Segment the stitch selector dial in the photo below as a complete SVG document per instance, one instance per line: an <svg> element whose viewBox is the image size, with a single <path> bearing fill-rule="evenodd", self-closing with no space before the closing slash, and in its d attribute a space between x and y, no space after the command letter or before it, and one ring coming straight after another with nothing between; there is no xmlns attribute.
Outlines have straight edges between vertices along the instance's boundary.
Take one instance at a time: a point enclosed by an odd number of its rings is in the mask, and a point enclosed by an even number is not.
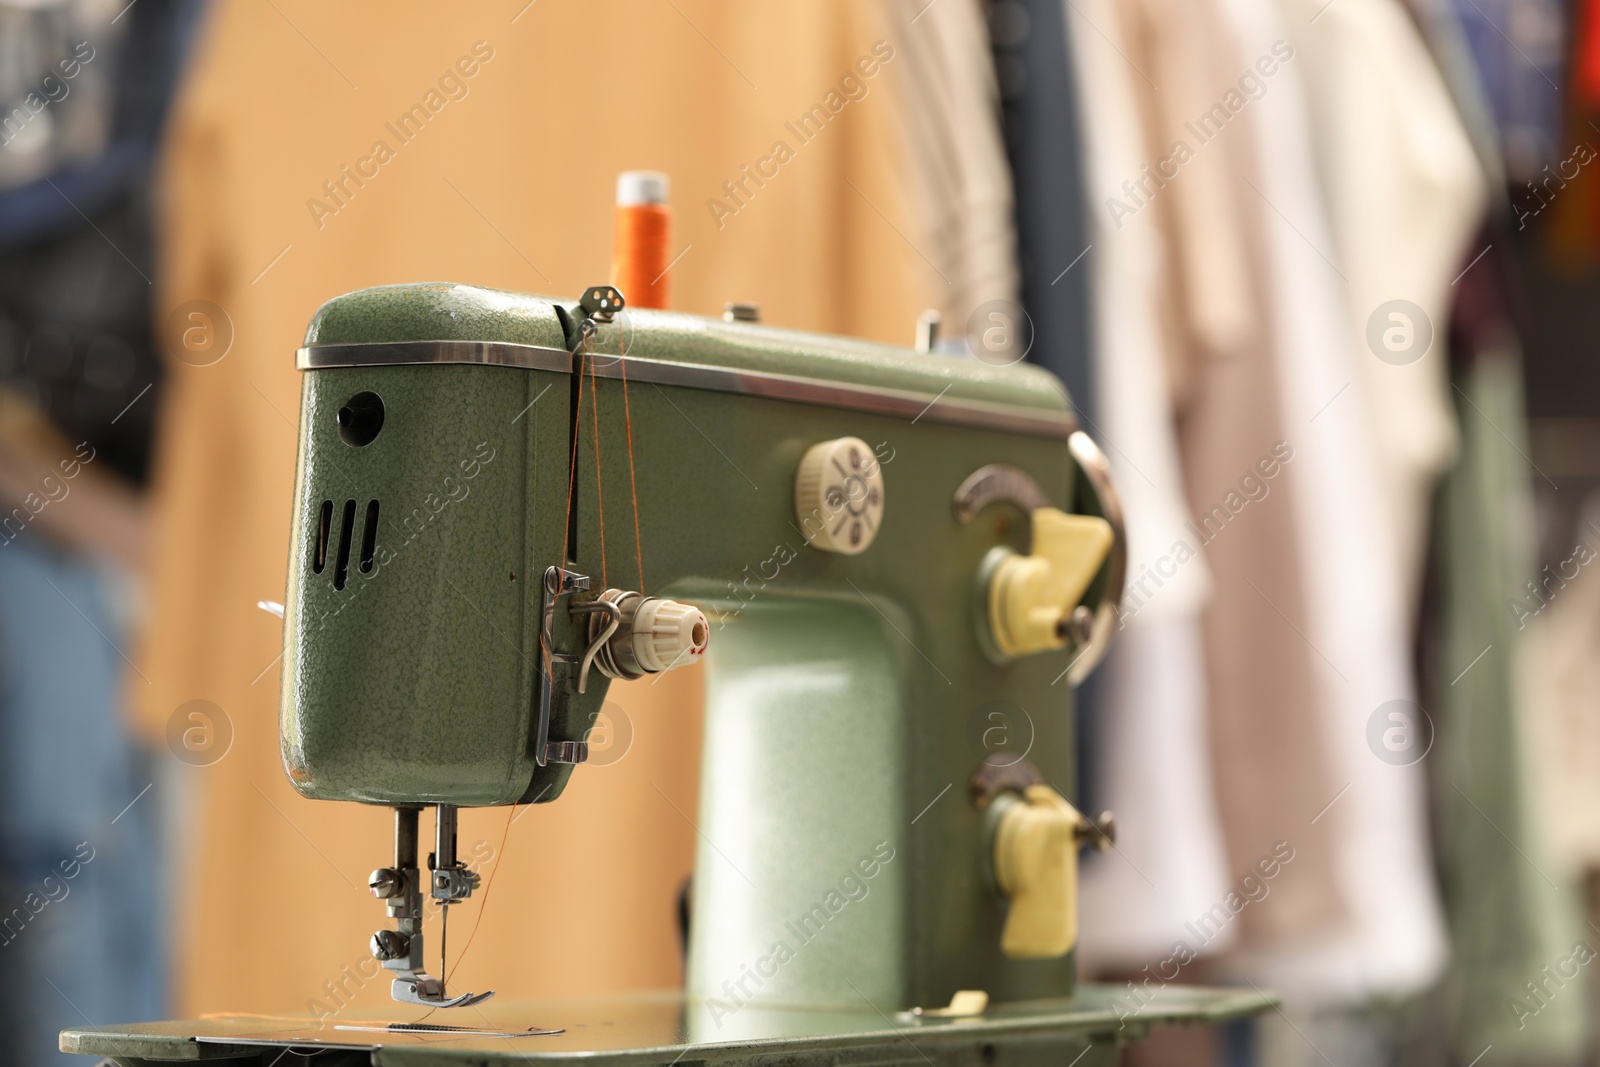
<svg viewBox="0 0 1600 1067"><path fill-rule="evenodd" d="M879 462L871 447L857 437L844 437L812 445L802 456L795 479L795 502L797 523L811 548L854 556L869 547L877 534L885 507L883 476Z"/></svg>

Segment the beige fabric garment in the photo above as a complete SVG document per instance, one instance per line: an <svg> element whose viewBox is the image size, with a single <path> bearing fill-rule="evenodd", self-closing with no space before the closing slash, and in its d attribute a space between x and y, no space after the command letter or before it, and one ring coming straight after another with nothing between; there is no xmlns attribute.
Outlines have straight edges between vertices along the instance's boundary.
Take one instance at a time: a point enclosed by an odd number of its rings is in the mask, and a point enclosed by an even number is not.
<svg viewBox="0 0 1600 1067"><path fill-rule="evenodd" d="M1351 385L1358 374L1356 345L1350 341L1347 287L1334 265L1333 245L1315 169L1299 59L1281 63L1268 92L1248 105L1259 143L1256 159L1263 239L1269 265L1263 296L1271 300L1274 364L1301 488L1291 500L1299 522L1306 644L1312 648L1322 749L1332 764L1337 791L1328 796L1319 826L1333 818L1336 883L1353 922L1342 937L1281 952L1266 946L1244 965L1253 980L1303 1004L1362 1004L1374 996L1409 996L1433 982L1445 962L1446 946L1428 848L1421 766L1397 767L1375 758L1365 733L1376 709L1387 701L1408 699L1415 692L1405 594L1384 524L1385 503L1362 390ZM1257 57L1282 50L1294 42L1273 0L1214 0L1238 43L1238 55Z"/></svg>
<svg viewBox="0 0 1600 1067"><path fill-rule="evenodd" d="M1096 801L1117 813L1119 834L1116 855L1085 861L1080 889L1082 916L1079 958L1085 968L1136 970L1169 954L1191 920L1211 909L1228 891L1229 878L1205 749L1204 688L1200 615L1213 582L1205 559L1196 556L1173 568L1173 545L1185 532L1189 515L1173 423L1169 339L1162 331L1168 249L1153 212L1128 213L1126 188L1150 159L1134 81L1142 76L1129 62L1116 0L1074 0L1066 12L1086 144L1083 160L1090 208L1087 229L1092 245L1080 268L1090 271L1096 435L1107 451L1126 515L1130 580L1121 605L1118 634L1099 686Z"/></svg>
<svg viewBox="0 0 1600 1067"><path fill-rule="evenodd" d="M387 810L300 800L279 766L276 730L280 623L254 605L283 595L300 387L292 356L311 313L328 297L363 286L440 278L571 297L607 276L615 173L644 166L669 172L677 215L676 306L715 315L727 299L758 301L770 323L906 342L927 296L900 210L904 181L889 152L896 68L892 60L813 138L800 145L784 125L823 100L887 32L869 17L877 9L840 0L749 5L678 0L673 4L506 2L454 7L276 2L218 4L174 119L167 160L160 307L203 298L225 309L236 333L230 353L211 367L173 363L157 465L153 619L136 656L145 677L129 682L145 728L160 735L180 702L211 699L229 715L236 735L226 758L193 772L195 848L173 872L180 897L177 1011L304 1012L310 1000L384 1004L388 982L352 978L384 913L364 887L368 870L387 859L391 835ZM480 912L484 921L452 986L526 996L674 985L679 978L675 896L691 865L699 744L698 677L682 672L657 685L613 690L636 730L631 752L612 766L580 769L560 802L527 810L508 831L507 810L463 812L462 851L497 855L482 871L493 888L455 911L449 934L454 956ZM404 145L385 127L421 100L481 41L478 70ZM395 156L318 221L306 203L384 139ZM708 205L782 139L793 151L778 173L722 214Z"/></svg>
<svg viewBox="0 0 1600 1067"><path fill-rule="evenodd" d="M1488 205L1488 188L1471 141L1427 46L1400 0L1351 0L1328 6L1324 0L1281 0L1303 68L1311 110L1310 129L1337 247L1332 252L1348 285L1352 340L1357 344L1358 387L1365 391L1387 513L1388 538L1404 581L1408 621L1414 617L1420 590L1435 481L1456 457L1458 431L1449 387L1447 332L1454 280L1482 247L1470 247ZM1381 340L1390 328L1403 351L1389 352ZM1421 352L1423 331L1431 332L1432 346ZM1404 341L1407 322L1412 330L1410 346ZM1422 315L1404 307L1393 302L1406 301Z"/></svg>
<svg viewBox="0 0 1600 1067"><path fill-rule="evenodd" d="M1128 198L1139 211L1150 205L1164 231L1168 248L1170 302L1163 303L1169 340L1167 347L1174 407L1180 407L1194 386L1199 353L1228 354L1248 341L1258 309L1252 293L1235 174L1226 153L1218 152L1210 129L1190 128L1217 100L1232 71L1230 46L1211 31L1209 6L1161 0L1134 0L1124 6L1139 75L1131 83L1141 95L1149 157Z"/></svg>
<svg viewBox="0 0 1600 1067"><path fill-rule="evenodd" d="M1171 250L1166 310L1184 390L1177 398L1180 451L1193 516L1188 543L1203 553L1215 579L1203 616L1207 711L1214 786L1232 881L1237 884L1286 841L1295 857L1271 880L1266 897L1239 912L1240 930L1249 946L1336 929L1345 914L1333 880L1332 819L1310 822L1338 789L1321 747L1310 651L1304 640L1304 600L1293 494L1302 490L1292 459L1293 442L1282 413L1271 345L1270 307L1255 296L1266 289L1260 196L1252 188L1256 142L1250 111L1251 93L1271 91L1271 77L1254 68L1258 56L1241 56L1210 0L1142 0L1128 12L1136 26L1130 56L1150 77L1133 83L1143 89L1153 160L1174 160L1156 175L1173 174L1146 202L1161 221ZM1240 78L1248 70L1255 78L1240 92ZM1217 104L1226 122L1212 119Z"/></svg>
<svg viewBox="0 0 1600 1067"><path fill-rule="evenodd" d="M919 245L937 278L935 308L943 314L945 336L954 341L970 330L969 318L980 305L997 300L1016 302L1019 282L1011 178L999 126L1000 107L988 37L979 0L891 0L886 4L897 41L902 41L899 75L905 82L908 103L896 133L911 164L908 174L912 208L918 217Z"/></svg>

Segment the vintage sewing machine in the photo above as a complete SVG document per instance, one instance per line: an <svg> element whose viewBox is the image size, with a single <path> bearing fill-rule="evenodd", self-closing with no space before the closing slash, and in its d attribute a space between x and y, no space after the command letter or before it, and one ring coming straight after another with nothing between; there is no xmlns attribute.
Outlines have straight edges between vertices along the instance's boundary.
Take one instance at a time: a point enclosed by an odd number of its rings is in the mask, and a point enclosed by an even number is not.
<svg viewBox="0 0 1600 1067"><path fill-rule="evenodd" d="M1072 684L1092 667L1113 631L1124 566L1119 509L1100 450L1077 428L1060 385L1043 371L667 312L623 311L623 296L603 285L568 303L459 285L423 284L357 291L319 310L297 357L305 381L285 633L281 744L288 777L305 797L394 807L394 859L370 878L392 921L371 938L400 1006L384 1021L235 1018L66 1031L62 1047L136 1065L185 1058L268 1064L288 1048L324 1063L751 1064L1101 1064L1153 1025L1223 1020L1264 1006L1258 995L1170 986L1131 992L1075 983L1076 875L1079 846L1110 844L1112 826L1072 808ZM708 669L700 832L718 848L700 850L693 877L686 989L681 993L534 1004L446 988L424 963L426 899L448 908L478 887L455 847L457 808L554 802L586 757L586 737L610 684L703 659ZM433 808L434 848L424 863L418 840L421 808Z"/></svg>

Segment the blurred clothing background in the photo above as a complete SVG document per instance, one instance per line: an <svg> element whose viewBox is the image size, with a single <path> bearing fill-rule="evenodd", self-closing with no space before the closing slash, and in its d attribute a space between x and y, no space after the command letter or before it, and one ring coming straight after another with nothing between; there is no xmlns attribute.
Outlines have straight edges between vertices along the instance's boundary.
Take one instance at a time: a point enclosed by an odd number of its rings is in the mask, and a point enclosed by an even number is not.
<svg viewBox="0 0 1600 1067"><path fill-rule="evenodd" d="M6 1063L50 1063L61 1026L219 1012L358 1014L389 998L363 941L380 916L364 884L390 848L387 810L302 802L282 775L276 735L281 622L257 603L283 599L300 387L292 355L320 303L362 286L442 279L569 298L607 277L614 175L641 167L670 173L675 213L674 306L713 316L729 301L759 303L766 323L908 344L924 308L942 316L942 350L967 351L998 326L1060 378L1115 469L1130 528L1129 580L1113 655L1077 693L1081 771L1062 791L1083 809L1116 811L1118 849L1084 861L1079 962L1086 978L1120 986L1128 1013L1166 982L1253 985L1282 992L1283 1010L1218 1031L1173 1030L1125 1054L1136 1064L1579 1064L1596 1062L1594 960L1600 949L1600 584L1600 374L1591 355L1600 299L1600 6L1593 0L906 0L787 2L509 0L450 10L272 0L0 1L0 791L0 952L9 952L0 1042ZM578 773L560 804L462 813L463 846L491 889L455 910L472 937L450 982L532 996L668 987L682 981L678 903L696 845L700 680L693 670L611 691L613 754Z"/></svg>
<svg viewBox="0 0 1600 1067"><path fill-rule="evenodd" d="M57 1023L159 1015L171 1011L169 893L175 879L163 815L173 800L166 754L130 737L123 693L134 665L125 651L142 602L149 456L163 379L156 334L153 185L163 126L200 10L198 3L162 1L132 10L94 0L0 5L0 523L0 878L3 1008L0 1060L21 1065L57 1061Z"/></svg>

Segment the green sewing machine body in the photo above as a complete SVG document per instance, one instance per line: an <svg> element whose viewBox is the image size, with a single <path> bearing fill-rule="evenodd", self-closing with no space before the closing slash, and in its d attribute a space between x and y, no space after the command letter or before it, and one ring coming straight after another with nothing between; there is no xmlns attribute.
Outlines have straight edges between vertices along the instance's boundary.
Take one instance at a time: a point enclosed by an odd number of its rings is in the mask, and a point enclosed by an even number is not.
<svg viewBox="0 0 1600 1067"><path fill-rule="evenodd" d="M1057 651L1005 657L989 637L984 593L998 549L1027 554L1033 507L1118 520L1057 381L1042 371L681 314L629 310L609 321L573 304L459 285L419 284L366 290L334 299L316 313L299 356L304 385L285 630L281 741L288 776L304 797L396 806L481 806L556 801L578 763L609 686L597 670L579 688L585 618L552 606L549 582L588 575L591 589L555 593L574 606L613 586L692 603L710 623L702 783L693 885L684 1016L701 1019L696 1041L716 1043L721 1019L738 1010L735 1046L787 1011L867 1013L838 1031L847 1046L905 1009L942 1007L960 990L985 990L993 1005L1045 1004L1046 1030L1074 1047L1105 1007L1075 1002L1075 954L1019 959L1001 949L1008 905L991 864L995 816L977 780L1020 764L1064 797L1073 795L1074 738L1069 666L1103 641L1122 575L1109 559L1081 595L1096 625ZM839 438L865 443L881 489L867 547L855 554L819 550L796 504L796 472L809 448ZM204 1031L166 1023L165 1037L68 1032L75 1048L139 1062L176 1055ZM1268 1003L1228 991L1147 1009L1144 1024L1231 1016ZM451 1063L447 1043L383 1045L395 1062ZM991 1040L1039 1041L1040 1031L1025 1025ZM518 1056L537 1055L539 1038L518 1038ZM911 1063L901 1036L878 1041ZM661 1064L686 1050L667 1041Z"/></svg>
<svg viewBox="0 0 1600 1067"><path fill-rule="evenodd" d="M582 372L459 364L328 367L306 372L284 664L282 744L291 779L307 797L369 802L487 805L555 799L576 769L534 761L541 573L570 545L573 568L600 578L603 503L607 578L696 602L712 615L699 830L722 851L701 848L694 877L690 992L718 996L881 844L894 856L870 882L872 908L844 912L762 991L772 1000L847 1003L861 992L880 1006L944 1005L958 988L986 989L996 999L1071 994L1074 960L1008 961L999 954L1002 902L982 880L983 815L968 801L967 782L993 747L1007 740L1069 796L1074 755L1066 654L994 664L975 638L976 575L995 544L1027 549L1027 514L999 502L964 524L952 512L957 489L975 469L1003 463L1025 472L1063 510L1097 509L1068 447L1071 408L1055 379L1040 371L662 312L630 311L595 335ZM306 348L448 340L543 345L560 365L572 342L552 302L443 284L371 290L331 301L310 324ZM885 506L874 545L855 557L809 549L792 501L795 469L807 445L844 434L869 442L883 470ZM645 360L861 388L910 398L917 405L880 413L657 382ZM344 590L309 558L324 500L361 515L379 500L378 553L368 574L352 556ZM606 695L603 678L552 708L550 738L581 740ZM369 445L348 445L336 413L363 391L382 397L383 427ZM997 415L994 427L944 421L963 402ZM554 645L579 644L558 613ZM985 708L1011 711L998 736ZM636 551L631 500L637 491L640 550ZM597 483L594 413L600 421Z"/></svg>

